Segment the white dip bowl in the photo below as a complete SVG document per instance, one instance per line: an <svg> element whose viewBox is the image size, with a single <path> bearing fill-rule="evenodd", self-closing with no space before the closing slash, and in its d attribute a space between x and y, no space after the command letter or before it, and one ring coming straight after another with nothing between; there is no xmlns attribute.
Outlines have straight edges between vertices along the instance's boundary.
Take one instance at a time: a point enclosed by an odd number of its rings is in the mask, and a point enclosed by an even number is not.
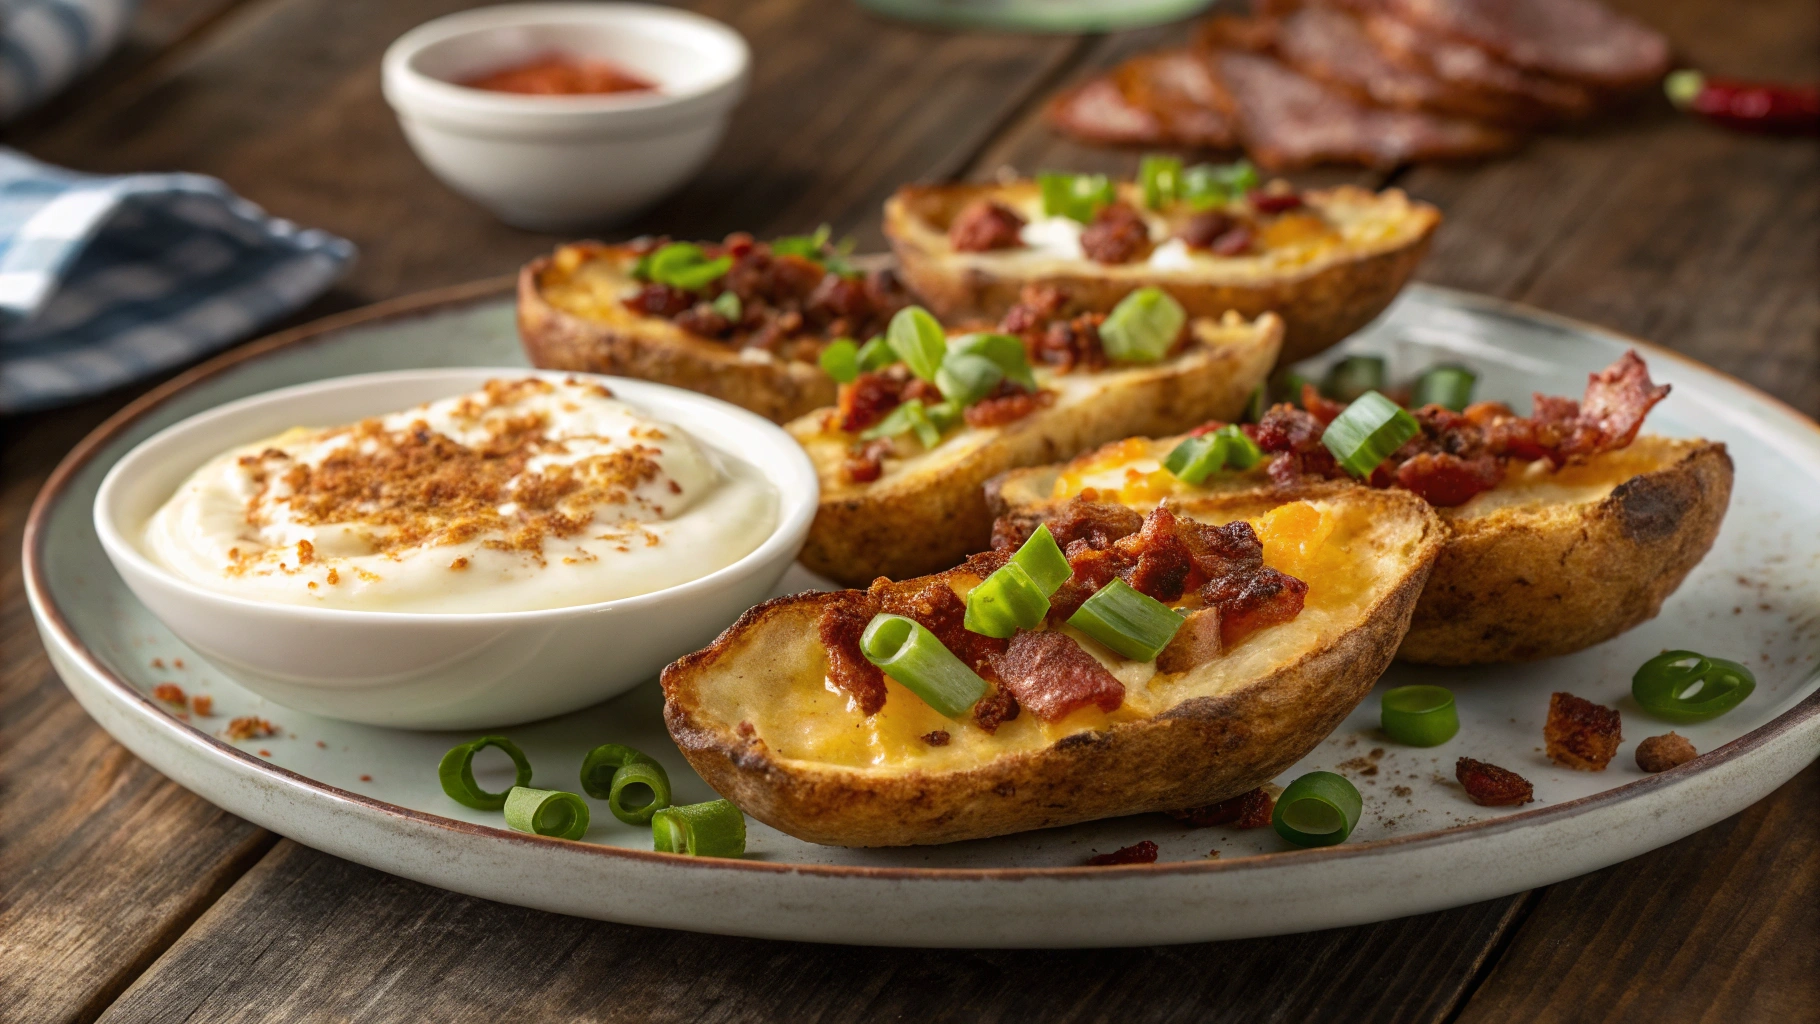
<svg viewBox="0 0 1820 1024"><path fill-rule="evenodd" d="M815 471L803 449L778 426L738 407L694 392L643 381L508 368L462 368L387 372L339 378L273 391L227 404L171 426L138 445L112 468L100 486L94 509L95 526L106 554L136 597L178 637L249 689L287 707L354 722L415 729L478 729L504 726L560 714L605 700L654 677L664 664L705 645L748 608L767 598L803 545L820 496ZM776 491L776 525L768 538L741 560L694 581L640 596L566 608L477 614L344 610L258 601L197 586L149 558L141 543L147 521L198 467L230 448L259 441L295 426L330 427L479 389L488 379L530 377L597 379L639 412L682 428L722 459L740 459L754 467Z"/></svg>
<svg viewBox="0 0 1820 1024"><path fill-rule="evenodd" d="M479 8L436 19L403 35L388 48L382 63L383 90L416 154L443 182L515 226L554 233L601 226L628 218L691 178L713 153L745 88L751 55L741 35L718 21L673 8L627 3L532 3ZM605 61L657 84L657 91L575 96L523 95L464 87L454 83L553 53Z"/></svg>

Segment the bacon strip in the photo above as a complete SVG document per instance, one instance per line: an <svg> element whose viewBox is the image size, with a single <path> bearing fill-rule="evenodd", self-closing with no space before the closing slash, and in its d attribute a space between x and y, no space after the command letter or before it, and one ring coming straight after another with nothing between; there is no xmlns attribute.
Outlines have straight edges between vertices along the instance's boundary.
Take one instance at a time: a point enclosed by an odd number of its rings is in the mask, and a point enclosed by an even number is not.
<svg viewBox="0 0 1820 1024"><path fill-rule="evenodd" d="M1019 631L1011 640L1005 653L991 658L991 665L1003 688L1045 722L1054 722L1081 708L1094 705L1107 713L1116 710L1124 700L1124 686L1095 658L1083 650L1073 638L1056 630L1035 632Z"/></svg>
<svg viewBox="0 0 1820 1024"><path fill-rule="evenodd" d="M1469 42L1520 68L1581 82L1595 87L1619 89L1638 87L1658 81L1669 68L1670 45L1664 36L1594 0L1374 0L1390 14L1443 35Z"/></svg>

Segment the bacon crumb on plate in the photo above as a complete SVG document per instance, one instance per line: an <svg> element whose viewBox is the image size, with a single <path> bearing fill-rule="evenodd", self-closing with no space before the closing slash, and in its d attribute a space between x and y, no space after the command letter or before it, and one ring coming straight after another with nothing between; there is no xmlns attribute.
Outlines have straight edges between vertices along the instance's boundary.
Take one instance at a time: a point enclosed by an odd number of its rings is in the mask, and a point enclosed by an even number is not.
<svg viewBox="0 0 1820 1024"><path fill-rule="evenodd" d="M248 739L269 737L277 734L277 730L270 721L254 716L247 716L231 719L224 731L224 736L231 741L239 741Z"/></svg>
<svg viewBox="0 0 1820 1024"><path fill-rule="evenodd" d="M1462 756L1456 763L1456 777L1472 801L1482 806L1519 806L1533 801L1533 785L1519 775L1501 767Z"/></svg>
<svg viewBox="0 0 1820 1024"><path fill-rule="evenodd" d="M1556 764L1582 771L1603 771L1616 753L1622 740L1620 714L1615 710L1564 692L1552 693L1544 734L1547 754Z"/></svg>
<svg viewBox="0 0 1820 1024"><path fill-rule="evenodd" d="M1275 801L1271 794L1260 788L1222 802L1206 806L1165 812L1172 818L1196 828L1222 826L1243 829L1264 827L1271 824Z"/></svg>
<svg viewBox="0 0 1820 1024"><path fill-rule="evenodd" d="M1692 760L1697 756L1697 751L1690 741L1673 731L1664 735L1648 737L1639 743L1635 753L1636 762L1643 771L1654 773L1663 772Z"/></svg>
<svg viewBox="0 0 1820 1024"><path fill-rule="evenodd" d="M1086 862L1088 866L1108 866L1134 864L1147 864L1156 862L1159 853L1157 845L1153 841L1145 840L1131 846L1122 848L1111 853L1092 856Z"/></svg>
<svg viewBox="0 0 1820 1024"><path fill-rule="evenodd" d="M192 697L190 702L191 710L198 716L207 717L211 716L213 710L212 697L205 694L199 694Z"/></svg>
<svg viewBox="0 0 1820 1024"><path fill-rule="evenodd" d="M153 689L152 696L157 699L169 703L180 705L184 704L186 700L186 695L180 686L171 682L158 683Z"/></svg>

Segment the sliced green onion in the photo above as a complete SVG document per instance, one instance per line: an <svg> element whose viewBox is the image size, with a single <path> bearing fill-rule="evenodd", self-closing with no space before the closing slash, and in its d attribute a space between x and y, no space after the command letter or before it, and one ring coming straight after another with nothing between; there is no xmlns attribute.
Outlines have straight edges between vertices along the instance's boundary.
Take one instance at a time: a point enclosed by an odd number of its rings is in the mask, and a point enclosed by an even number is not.
<svg viewBox="0 0 1820 1024"><path fill-rule="evenodd" d="M879 370L896 361L897 357L881 334L870 339L857 350L857 364L859 372L871 372Z"/></svg>
<svg viewBox="0 0 1820 1024"><path fill-rule="evenodd" d="M1232 202L1257 187L1259 181L1255 168L1248 162L1242 160L1230 165L1201 164L1187 168L1182 174L1181 197L1198 211Z"/></svg>
<svg viewBox="0 0 1820 1024"><path fill-rule="evenodd" d="M824 348L819 357L819 364L825 372L838 383L850 383L856 379L860 371L858 354L860 350L851 339L841 338L832 342Z"/></svg>
<svg viewBox="0 0 1820 1024"><path fill-rule="evenodd" d="M1438 405L1456 412L1462 411L1471 403L1477 378L1474 372L1464 367L1453 365L1432 367L1417 380L1412 396L1412 407L1419 408L1430 404Z"/></svg>
<svg viewBox="0 0 1820 1024"><path fill-rule="evenodd" d="M629 824L645 824L656 810L669 805L671 798L667 773L655 759L632 748L617 744L605 744L592 749L583 761L580 777L582 789L589 796L607 801L610 810L616 818Z"/></svg>
<svg viewBox="0 0 1820 1024"><path fill-rule="evenodd" d="M822 262L825 249L831 236L831 227L823 223L812 235L782 236L769 245L774 254L795 256Z"/></svg>
<svg viewBox="0 0 1820 1024"><path fill-rule="evenodd" d="M1336 845L1345 841L1356 826L1362 810L1362 798L1351 782L1333 772L1315 771L1297 778L1278 797L1273 814L1273 827L1282 838L1298 846L1313 847Z"/></svg>
<svg viewBox="0 0 1820 1024"><path fill-rule="evenodd" d="M947 346L945 334L939 322L926 310L918 306L911 306L897 312L889 322L885 338L892 351L921 379L933 383L945 355Z"/></svg>
<svg viewBox="0 0 1820 1024"><path fill-rule="evenodd" d="M634 761L655 762L650 756L624 745L608 743L595 747L584 758L579 779L583 792L596 799L607 799L610 793L613 777L619 769Z"/></svg>
<svg viewBox="0 0 1820 1024"><path fill-rule="evenodd" d="M1216 432L1186 438L1173 448L1164 460L1163 467L1182 481L1191 485L1198 485L1225 464L1229 447L1228 440Z"/></svg>
<svg viewBox="0 0 1820 1024"><path fill-rule="evenodd" d="M1264 384L1259 384L1248 397L1244 414L1244 422L1255 423L1260 422L1270 406L1268 390Z"/></svg>
<svg viewBox="0 0 1820 1024"><path fill-rule="evenodd" d="M1043 214L1047 217L1063 216L1084 224L1091 222L1101 208L1115 201L1116 191L1110 179L1104 175L1080 175L1050 173L1037 175L1041 193Z"/></svg>
<svg viewBox="0 0 1820 1024"><path fill-rule="evenodd" d="M1261 448L1235 424L1227 424L1219 429L1215 434L1227 440L1226 463L1227 467L1240 471L1249 470L1258 464L1263 456Z"/></svg>
<svg viewBox="0 0 1820 1024"><path fill-rule="evenodd" d="M938 444L940 434L960 423L964 417L964 408L960 403L949 400L925 406L925 415L937 432L935 436ZM934 445L925 441L925 447L933 447Z"/></svg>
<svg viewBox="0 0 1820 1024"><path fill-rule="evenodd" d="M1676 650L1663 653L1645 662L1633 676L1633 696L1641 706L1655 716L1677 723L1701 722L1721 715L1740 705L1754 690L1756 681L1752 672L1739 662L1704 656L1692 651Z"/></svg>
<svg viewBox="0 0 1820 1024"><path fill-rule="evenodd" d="M899 615L879 614L872 619L861 638L861 651L867 659L946 717L959 720L984 696L987 688L985 682L936 638L934 634L913 619Z"/></svg>
<svg viewBox="0 0 1820 1024"><path fill-rule="evenodd" d="M982 356L992 361L1002 370L1004 375L1034 394L1038 389L1022 341L1015 336L999 333L974 333L951 339L946 350L949 357L961 354L970 354Z"/></svg>
<svg viewBox="0 0 1820 1024"><path fill-rule="evenodd" d="M1409 685L1386 690L1381 699L1381 727L1392 740L1409 746L1430 747L1442 744L1458 733L1460 727L1453 694L1444 687L1429 685Z"/></svg>
<svg viewBox="0 0 1820 1024"><path fill-rule="evenodd" d="M970 631L995 638L1010 638L1019 629L1032 629L1042 622L1051 607L1048 596L1020 565L1012 561L990 575L968 594L963 626Z"/></svg>
<svg viewBox="0 0 1820 1024"><path fill-rule="evenodd" d="M694 291L702 289L728 272L734 263L730 255L709 260L700 246L690 243L670 243L651 254L645 268L650 279L685 291Z"/></svg>
<svg viewBox="0 0 1820 1024"><path fill-rule="evenodd" d="M965 406L974 404L989 396L1004 378L1004 372L995 362L983 356L969 353L951 354L945 357L936 374L936 384L946 400Z"/></svg>
<svg viewBox="0 0 1820 1024"><path fill-rule="evenodd" d="M1380 391L1386 387L1387 376L1386 361L1379 356L1349 356L1330 366L1320 385L1321 392L1329 398L1342 402L1352 402L1369 391Z"/></svg>
<svg viewBox="0 0 1820 1024"><path fill-rule="evenodd" d="M1323 432L1322 441L1345 470L1357 477L1367 477L1394 451L1420 431L1419 423L1409 413L1375 390L1362 395L1344 410Z"/></svg>
<svg viewBox="0 0 1820 1024"><path fill-rule="evenodd" d="M1183 166L1179 158L1162 155L1146 155L1141 160L1139 178L1145 206L1156 211L1177 200L1181 195Z"/></svg>
<svg viewBox="0 0 1820 1024"><path fill-rule="evenodd" d="M1102 344L1108 356L1115 361L1133 363L1152 363L1161 359L1174 344L1187 321L1186 311L1174 297L1153 285L1133 291L1117 304L1099 328Z"/></svg>
<svg viewBox="0 0 1820 1024"><path fill-rule="evenodd" d="M1180 628L1184 619L1166 605L1134 589L1122 579L1115 578L1090 597L1068 620L1069 624L1124 657L1137 661L1152 662Z"/></svg>
<svg viewBox="0 0 1820 1024"><path fill-rule="evenodd" d="M571 840L579 839L586 833L590 818L588 806L578 795L569 792L533 789L516 785L507 795L504 806L504 816L508 826L518 831Z"/></svg>
<svg viewBox="0 0 1820 1024"><path fill-rule="evenodd" d="M1073 568L1045 524L1040 524L1037 528L1012 557L1011 561L1019 565L1046 596L1051 595L1072 576Z"/></svg>
<svg viewBox="0 0 1820 1024"><path fill-rule="evenodd" d="M490 793L481 789L473 776L472 760L479 751L489 746L499 749L509 756L515 767L515 786L522 787L532 780L532 769L522 750L510 740L499 736L485 736L451 748L440 761L439 777L443 790L449 797L466 806L481 810L499 810L505 806L509 792Z"/></svg>
<svg viewBox="0 0 1820 1024"><path fill-rule="evenodd" d="M933 448L941 442L941 431L930 417L926 408L919 399L911 399L894 408L882 421L861 433L862 439L873 440L898 436L905 433L914 433L925 448Z"/></svg>
<svg viewBox="0 0 1820 1024"><path fill-rule="evenodd" d="M738 295L731 291L723 291L711 304L712 309L726 319L736 324L742 319L743 305Z"/></svg>
<svg viewBox="0 0 1820 1024"><path fill-rule="evenodd" d="M1292 369L1283 369L1274 374L1270 382L1270 391L1280 401L1286 402L1301 408L1304 384L1310 383L1309 379Z"/></svg>
<svg viewBox="0 0 1820 1024"><path fill-rule="evenodd" d="M683 854L691 856L736 857L745 854L746 832L744 814L728 800L722 799L703 803L670 807L656 812L652 820L653 846L656 851Z"/></svg>

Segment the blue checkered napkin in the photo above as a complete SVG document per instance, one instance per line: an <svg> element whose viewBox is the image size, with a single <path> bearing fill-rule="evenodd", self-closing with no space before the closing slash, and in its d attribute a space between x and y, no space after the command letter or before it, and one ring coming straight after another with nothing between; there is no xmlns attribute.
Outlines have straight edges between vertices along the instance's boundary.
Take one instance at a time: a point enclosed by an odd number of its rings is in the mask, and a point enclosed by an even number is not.
<svg viewBox="0 0 1820 1024"><path fill-rule="evenodd" d="M139 0L0 0L0 119L8 119L47 98L105 57L121 39Z"/></svg>
<svg viewBox="0 0 1820 1024"><path fill-rule="evenodd" d="M74 173L0 147L0 414L69 402L175 366L234 342L319 295L345 270L355 251L347 240L270 216L213 178L191 174L147 174L107 177Z"/></svg>

